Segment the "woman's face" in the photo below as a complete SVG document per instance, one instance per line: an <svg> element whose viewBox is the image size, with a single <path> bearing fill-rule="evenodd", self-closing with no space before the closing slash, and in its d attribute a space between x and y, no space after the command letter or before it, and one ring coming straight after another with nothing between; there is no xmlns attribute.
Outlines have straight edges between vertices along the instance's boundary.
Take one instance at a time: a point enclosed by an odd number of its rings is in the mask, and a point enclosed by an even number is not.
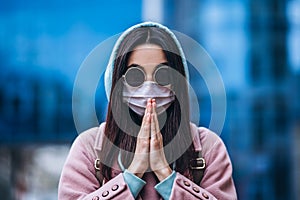
<svg viewBox="0 0 300 200"><path fill-rule="evenodd" d="M167 65L167 60L165 55L161 47L157 45L153 44L143 44L134 48L134 49L131 53L130 57L129 57L127 65L129 69L132 66L138 66L142 68L144 70L146 78L146 81L154 81L153 77L152 76L156 68L159 64L163 64Z"/></svg>

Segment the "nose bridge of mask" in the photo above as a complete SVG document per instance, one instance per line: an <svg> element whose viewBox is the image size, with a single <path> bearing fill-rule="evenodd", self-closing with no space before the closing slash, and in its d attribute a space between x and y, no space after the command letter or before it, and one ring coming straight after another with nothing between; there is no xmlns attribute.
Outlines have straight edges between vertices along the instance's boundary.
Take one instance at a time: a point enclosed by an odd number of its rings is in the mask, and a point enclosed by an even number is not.
<svg viewBox="0 0 300 200"><path fill-rule="evenodd" d="M141 96L154 98L157 97L163 97L170 96L171 91L172 92L169 88L162 86L158 85L156 82L152 81L145 81L142 86L143 87L138 88L134 93L137 95L141 95Z"/></svg>
<svg viewBox="0 0 300 200"><path fill-rule="evenodd" d="M127 96L128 97L144 97L151 98L164 97L173 96L174 94L172 90L170 88L163 86L158 85L156 82L152 81L145 81L141 86L137 88L126 85L123 91L123 95Z"/></svg>

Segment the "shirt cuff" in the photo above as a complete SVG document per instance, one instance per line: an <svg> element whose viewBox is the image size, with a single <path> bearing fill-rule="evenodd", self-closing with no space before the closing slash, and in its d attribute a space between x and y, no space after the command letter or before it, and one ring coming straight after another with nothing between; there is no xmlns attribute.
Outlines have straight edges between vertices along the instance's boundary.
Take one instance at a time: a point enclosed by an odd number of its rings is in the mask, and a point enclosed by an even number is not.
<svg viewBox="0 0 300 200"><path fill-rule="evenodd" d="M135 198L136 198L143 187L146 183L145 181L136 176L130 172L126 170L125 170L123 174L124 179L129 188L131 192L134 197Z"/></svg>
<svg viewBox="0 0 300 200"><path fill-rule="evenodd" d="M174 181L176 177L176 173L174 170L169 176L159 183L154 187L157 192L164 198L162 199L169 199L170 197L173 186Z"/></svg>

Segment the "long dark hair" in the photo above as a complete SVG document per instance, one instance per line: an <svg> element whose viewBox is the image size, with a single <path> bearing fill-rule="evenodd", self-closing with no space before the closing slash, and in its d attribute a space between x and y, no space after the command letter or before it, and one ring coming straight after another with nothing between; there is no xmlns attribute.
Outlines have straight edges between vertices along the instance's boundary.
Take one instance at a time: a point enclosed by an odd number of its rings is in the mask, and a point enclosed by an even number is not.
<svg viewBox="0 0 300 200"><path fill-rule="evenodd" d="M136 145L136 138L142 118L132 111L128 107L122 100L122 91L123 87L116 87L120 79L125 73L127 69L127 64L131 51L137 46L143 44L155 44L160 46L165 54L168 64L171 67L186 78L182 59L178 48L171 35L161 28L155 27L141 27L133 30L127 35L123 39L118 49L114 63L111 92L110 93L110 101L108 107L105 130L105 134L108 140L104 140L103 147L105 154L102 158L104 161L101 165L101 172L107 180L111 179L111 167L116 158L119 153L117 149L122 149L125 153L122 154L122 161L125 167L128 167L132 161ZM192 138L190 129L189 106L187 83L184 78L184 81L173 80L172 85L173 90L176 91L176 99L166 111L166 120L161 129L164 145L165 146L172 141L172 145L168 145L169 147L165 152L166 157L169 162L176 160L176 166L175 170L183 174L192 179L189 170L189 162L194 156L194 148L192 144ZM116 122L113 111L118 111L119 122ZM131 126L132 121L139 126ZM177 157L176 152L183 152ZM119 148L111 148L113 144ZM128 108L130 113L130 117L128 117Z"/></svg>

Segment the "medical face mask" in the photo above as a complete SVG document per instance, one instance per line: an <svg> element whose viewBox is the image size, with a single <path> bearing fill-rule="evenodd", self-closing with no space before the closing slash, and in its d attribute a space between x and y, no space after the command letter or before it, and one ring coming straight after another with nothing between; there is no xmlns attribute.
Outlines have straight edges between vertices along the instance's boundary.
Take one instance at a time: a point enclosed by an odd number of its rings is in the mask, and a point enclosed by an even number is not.
<svg viewBox="0 0 300 200"><path fill-rule="evenodd" d="M173 91L167 87L166 86L162 86L152 81L145 81L141 86L137 87L133 87L129 85L124 81L123 96L123 101L136 113L141 116L143 116L144 115L148 99L151 98L155 99L157 106L156 111L158 115L164 112L171 104L175 99L175 96Z"/></svg>

